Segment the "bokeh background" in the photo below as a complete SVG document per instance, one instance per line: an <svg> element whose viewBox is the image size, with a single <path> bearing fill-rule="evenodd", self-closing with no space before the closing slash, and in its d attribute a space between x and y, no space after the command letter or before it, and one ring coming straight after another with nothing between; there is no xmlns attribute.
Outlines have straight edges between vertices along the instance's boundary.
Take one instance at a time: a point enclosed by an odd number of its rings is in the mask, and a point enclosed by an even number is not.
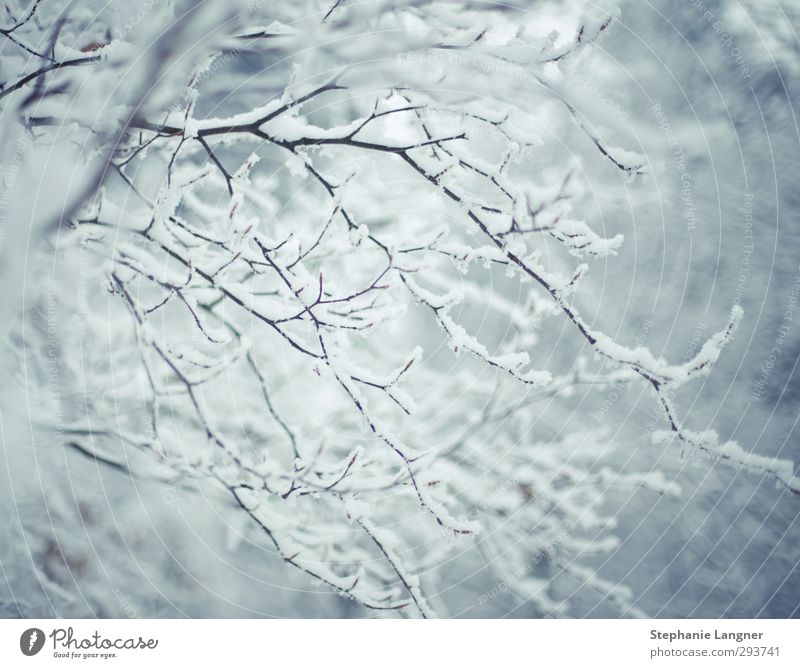
<svg viewBox="0 0 800 668"><path fill-rule="evenodd" d="M634 0L619 3L621 15L595 47L590 68L574 72L567 81L589 112L619 128L620 143L647 154L657 167L647 179L610 188L607 180L592 184L592 220L609 235L624 233L626 241L618 256L593 269L594 290L580 303L588 319L623 343L645 345L671 359L682 359L725 323L733 304L740 304L746 314L734 340L708 377L686 387L676 401L693 429L711 428L758 454L800 461L798 362L800 358L800 314L794 310L800 293L800 196L798 192L800 129L795 107L800 89L800 3L795 0ZM24 327L5 322L4 367L9 370L0 387L0 617L361 616L365 612L351 602L308 585L257 544L237 541L238 519L198 496L135 481L63 447L20 400L37 366L26 344ZM599 390L572 398L565 418L604 432L614 444L613 464L623 469L661 468L684 489L681 497L659 497L645 491L610 494L608 511L617 516L620 543L611 555L585 561L607 577L632 587L637 606L654 617L797 617L800 609L800 500L757 476L649 443L654 411L652 397L639 386ZM468 552L442 574L448 584L439 593L453 615L489 617L533 615L532 607L501 592L478 606L475 601L498 585ZM567 590L577 614L594 618L616 614L591 592ZM79 391L49 405L51 423L80 403ZM613 425L592 416L605 405L616 416ZM566 24L584 10L583 2L563 9ZM80 271L62 270L66 280L76 281L76 296L81 299ZM233 75L249 68L245 57L229 64ZM543 2L520 5L533 16ZM4 257L29 250L4 246ZM687 165L679 172L676 155Z"/></svg>

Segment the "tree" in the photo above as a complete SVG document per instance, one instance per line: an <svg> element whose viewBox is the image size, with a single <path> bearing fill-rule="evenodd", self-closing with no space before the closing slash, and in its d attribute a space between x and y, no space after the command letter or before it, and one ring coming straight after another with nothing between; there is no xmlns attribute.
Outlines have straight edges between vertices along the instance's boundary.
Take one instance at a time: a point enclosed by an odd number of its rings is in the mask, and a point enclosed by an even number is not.
<svg viewBox="0 0 800 668"><path fill-rule="evenodd" d="M76 400L59 407L65 444L95 460L182 493L211 496L248 519L243 531L303 574L372 610L424 616L447 613L429 594L453 550L476 550L506 590L553 616L571 612L551 589L553 572L565 573L630 615L641 615L630 592L582 565L576 556L611 550L614 519L600 510L608 486L641 486L660 494L680 492L660 471L620 472L602 462L609 436L588 420L579 431L561 429L573 397L636 383L648 386L663 422L653 441L751 469L800 494L792 463L763 457L684 425L672 399L683 385L708 373L743 316L740 308L688 359L671 364L643 347L616 341L583 315L591 299L590 262L608 262L624 240L582 219L593 192L646 178L654 170L646 155L616 147L610 131L566 88L613 23L613 14L576 16L566 37L549 33L565 19L475 2L331 2L177 5L149 3L127 18L122 6L93 15L90 6L56 8L35 1L26 11L10 11L2 34L10 51L1 98L5 133L20 140L30 171L60 182L53 196L27 198L29 229L64 266L80 267L85 295L34 285L25 297L71 314L71 324L60 321L56 342L43 326L23 341L44 362L40 386L46 392L48 348L55 346ZM14 281L35 267L9 269ZM603 423L615 417L611 405L601 410ZM34 179L17 185L35 193Z"/></svg>

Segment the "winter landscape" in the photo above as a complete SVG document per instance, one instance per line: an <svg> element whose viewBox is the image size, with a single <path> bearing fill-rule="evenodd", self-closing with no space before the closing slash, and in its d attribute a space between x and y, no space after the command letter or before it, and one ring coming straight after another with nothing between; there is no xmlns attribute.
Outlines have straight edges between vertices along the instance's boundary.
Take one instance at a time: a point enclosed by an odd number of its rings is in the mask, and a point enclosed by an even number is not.
<svg viewBox="0 0 800 668"><path fill-rule="evenodd" d="M467 0L103 0L9 0L0 19L0 371L0 618L364 617L794 618L800 615L800 411L800 264L798 0L573 0L496 3Z"/></svg>

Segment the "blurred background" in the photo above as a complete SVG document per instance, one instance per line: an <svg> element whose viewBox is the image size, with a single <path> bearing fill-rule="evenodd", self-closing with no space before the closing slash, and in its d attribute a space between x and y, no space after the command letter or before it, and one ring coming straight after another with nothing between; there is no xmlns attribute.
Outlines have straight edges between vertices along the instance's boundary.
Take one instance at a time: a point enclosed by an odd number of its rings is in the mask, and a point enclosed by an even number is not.
<svg viewBox="0 0 800 668"><path fill-rule="evenodd" d="M627 345L644 345L676 362L691 357L706 338L723 327L735 303L746 313L736 336L708 376L685 387L676 401L692 430L711 429L757 454L800 461L798 362L800 355L800 248L798 174L799 125L794 106L800 87L799 1L793 0L632 0L618 3L621 13L578 70L566 69L565 85L599 127L610 126L624 148L647 154L654 171L646 179L611 187L607 178L592 179L592 173L607 168L601 155L584 159L589 188L587 219L608 236L625 234L619 255L592 267L593 290L578 302L587 321ZM20 387L34 380L23 329L8 334L14 371L0 387L0 464L0 617L245 617L250 616L335 617L364 615L353 603L309 584L255 544L235 539L238 518L199 496L176 493L174 488L141 483L68 449L19 402ZM657 415L647 389L638 385L600 389L570 397L560 418L604 433L613 443L612 464L626 471L660 467L684 489L677 499L644 491L610 494L607 510L617 517L620 542L612 554L584 561L605 576L631 587L638 607L653 617L796 617L800 612L800 500L757 476L649 443ZM453 616L532 616L532 607L501 592L479 606L475 600L497 585L468 551L443 567L441 596ZM573 590L566 580L562 589L578 616L599 617L617 614L590 591ZM81 397L55 391L49 409L56 424ZM62 270L82 299L80 264ZM567 25L588 6L576 2L564 12ZM520 6L521 22L535 23L533 4ZM252 65L243 57L227 64L234 74ZM614 426L594 417L599 411L615 413ZM556 151L585 140L578 131ZM52 336L50 355L57 358L58 336Z"/></svg>

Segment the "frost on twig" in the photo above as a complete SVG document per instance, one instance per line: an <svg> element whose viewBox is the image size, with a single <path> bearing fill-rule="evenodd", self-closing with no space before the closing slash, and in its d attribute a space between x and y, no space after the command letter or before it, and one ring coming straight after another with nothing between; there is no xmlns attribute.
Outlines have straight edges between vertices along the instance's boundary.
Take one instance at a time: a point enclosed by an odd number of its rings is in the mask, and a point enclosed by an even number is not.
<svg viewBox="0 0 800 668"><path fill-rule="evenodd" d="M583 319L580 295L591 292L592 261L612 261L625 240L588 219L581 161L560 157L535 128L545 128L601 163L599 177L609 189L648 173L648 158L605 137L559 89L552 70L591 55L591 46L612 24L610 16L584 20L563 48L523 30L516 14L477 4L454 13L446 2L378 2L300 9L290 3L242 3L206 17L211 54L193 52L121 115L125 122L101 124L67 102L86 71L107 84L132 58L157 25L131 28L81 58L63 49L64 35L54 37L55 54L35 53L39 69L27 65L38 24L23 15L8 30L22 51L0 97L38 143L55 146L65 123L78 139L91 138L109 158L81 208L68 212L59 244L67 257L90 252L90 293L80 328L65 332L63 346L88 356L69 360L76 383L96 390L115 377L113 391L87 391L87 403L66 424L67 443L86 457L144 479L190 481L248 520L246 529L281 563L372 610L428 617L448 612L435 593L438 567L454 546L473 546L506 589L550 616L571 614L550 585L555 576L568 577L599 595L620 613L641 615L633 593L578 562L582 557L613 552L615 519L603 510L609 488L642 489L657 495L678 494L680 485L659 472L616 471L595 465L609 442L599 430L565 431L559 404L569 393L619 383L644 383L652 388L669 430L656 441L688 443L712 457L772 477L795 493L799 485L790 463L755 455L685 428L670 398L684 383L708 373L742 317L739 308L689 363L671 364L643 347L625 347ZM562 339L589 346L603 366L553 354ZM242 56L274 64L253 79L237 64ZM148 455L148 463L126 464L131 450ZM83 351L81 337L98 342L96 350ZM64 29L80 35L78 18Z"/></svg>

